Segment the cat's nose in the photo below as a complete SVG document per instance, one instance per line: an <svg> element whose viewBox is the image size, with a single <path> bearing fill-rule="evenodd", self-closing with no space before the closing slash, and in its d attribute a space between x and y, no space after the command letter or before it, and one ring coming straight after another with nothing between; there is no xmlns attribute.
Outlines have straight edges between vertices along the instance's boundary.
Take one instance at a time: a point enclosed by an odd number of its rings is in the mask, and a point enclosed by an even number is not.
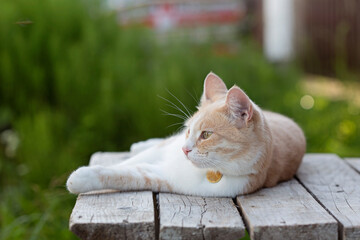
<svg viewBox="0 0 360 240"><path fill-rule="evenodd" d="M188 156L188 153L192 151L193 150L186 148L188 147L182 147L182 149L185 155Z"/></svg>

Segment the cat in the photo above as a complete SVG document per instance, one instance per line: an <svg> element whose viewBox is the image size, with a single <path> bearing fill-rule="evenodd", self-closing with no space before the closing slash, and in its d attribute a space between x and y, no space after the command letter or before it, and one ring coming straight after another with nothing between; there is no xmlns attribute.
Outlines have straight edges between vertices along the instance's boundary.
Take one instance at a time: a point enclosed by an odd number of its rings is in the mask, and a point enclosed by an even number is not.
<svg viewBox="0 0 360 240"><path fill-rule="evenodd" d="M82 167L73 172L67 180L67 188L71 193L78 194L96 190L111 189L124 191L131 190L146 190L212 197L234 197L238 195L251 193L263 187L274 187L278 182L291 179L297 171L306 149L306 141L302 130L294 121L280 114L261 110L239 87L235 86L228 90L224 82L215 74L211 72L205 77L203 94L197 111L185 123L184 130L177 134L166 139L153 139L133 145L131 149L134 155L127 160L109 167L99 165Z"/></svg>

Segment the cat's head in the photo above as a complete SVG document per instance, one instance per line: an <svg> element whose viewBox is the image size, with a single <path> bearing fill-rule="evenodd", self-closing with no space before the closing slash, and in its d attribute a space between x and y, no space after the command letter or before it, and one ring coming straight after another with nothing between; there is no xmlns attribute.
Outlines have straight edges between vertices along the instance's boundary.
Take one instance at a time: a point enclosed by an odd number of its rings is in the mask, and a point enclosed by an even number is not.
<svg viewBox="0 0 360 240"><path fill-rule="evenodd" d="M224 82L218 76L213 73L209 73L204 82L204 90L200 105L197 112L185 123L186 139L183 149L184 153L193 164L200 168L210 168L226 170L234 165L233 161L237 159L241 154L246 152L249 148L249 144L256 139L254 131L254 119L258 118L258 111L256 106L249 98L239 87L235 86L228 90Z"/></svg>

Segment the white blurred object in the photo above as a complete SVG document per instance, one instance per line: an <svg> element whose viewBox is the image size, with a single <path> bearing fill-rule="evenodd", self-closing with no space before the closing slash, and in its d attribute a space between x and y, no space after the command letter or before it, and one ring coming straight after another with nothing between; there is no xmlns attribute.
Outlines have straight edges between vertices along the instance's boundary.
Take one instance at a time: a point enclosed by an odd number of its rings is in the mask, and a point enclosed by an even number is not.
<svg viewBox="0 0 360 240"><path fill-rule="evenodd" d="M263 10L264 22L264 48L266 57L271 61L278 62L284 62L289 60L293 57L294 47L294 0L264 0Z"/></svg>
<svg viewBox="0 0 360 240"><path fill-rule="evenodd" d="M14 131L10 129L3 131L0 135L0 139L2 144L4 144L5 148L5 155L10 158L15 157L17 148L18 148L20 140L19 139L18 134Z"/></svg>
<svg viewBox="0 0 360 240"><path fill-rule="evenodd" d="M176 15L176 11L175 14L171 6L169 5L164 4L163 6L160 6L154 9L153 13L153 22L155 29L156 29L161 32L165 32L168 31L176 26L177 22Z"/></svg>

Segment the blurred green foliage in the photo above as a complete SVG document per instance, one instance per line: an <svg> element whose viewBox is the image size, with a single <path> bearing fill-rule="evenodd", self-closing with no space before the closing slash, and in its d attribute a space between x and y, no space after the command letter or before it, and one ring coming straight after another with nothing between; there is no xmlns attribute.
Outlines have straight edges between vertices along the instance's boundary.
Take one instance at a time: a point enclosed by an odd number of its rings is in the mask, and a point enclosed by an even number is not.
<svg viewBox="0 0 360 240"><path fill-rule="evenodd" d="M85 165L93 151L126 151L133 142L152 137L164 137L176 131L178 126L169 126L180 121L169 116L164 116L160 109L175 113L160 96L176 102L167 89L193 111L202 91L203 79L209 71L213 71L223 78L229 87L235 83L243 88L254 101L261 107L286 114L296 120L303 128L307 136L309 152L334 152L346 156L359 155L359 116L348 114L348 102L316 98L314 109L305 110L298 104L304 93L298 84L303 74L293 66L275 67L267 62L254 45L246 41L236 45L236 52L228 53L212 44L196 45L179 40L166 44L157 44L148 31L143 29L122 29L117 24L115 15L104 10L104 6L96 1L66 0L1 0L0 5L0 129L10 128L19 136L20 144L15 156L6 155L6 143L2 144L0 155L0 239L74 239L74 235L68 231L68 219L75 200L65 189L65 181L70 172L80 165ZM31 24L20 24L19 21L31 21Z"/></svg>

